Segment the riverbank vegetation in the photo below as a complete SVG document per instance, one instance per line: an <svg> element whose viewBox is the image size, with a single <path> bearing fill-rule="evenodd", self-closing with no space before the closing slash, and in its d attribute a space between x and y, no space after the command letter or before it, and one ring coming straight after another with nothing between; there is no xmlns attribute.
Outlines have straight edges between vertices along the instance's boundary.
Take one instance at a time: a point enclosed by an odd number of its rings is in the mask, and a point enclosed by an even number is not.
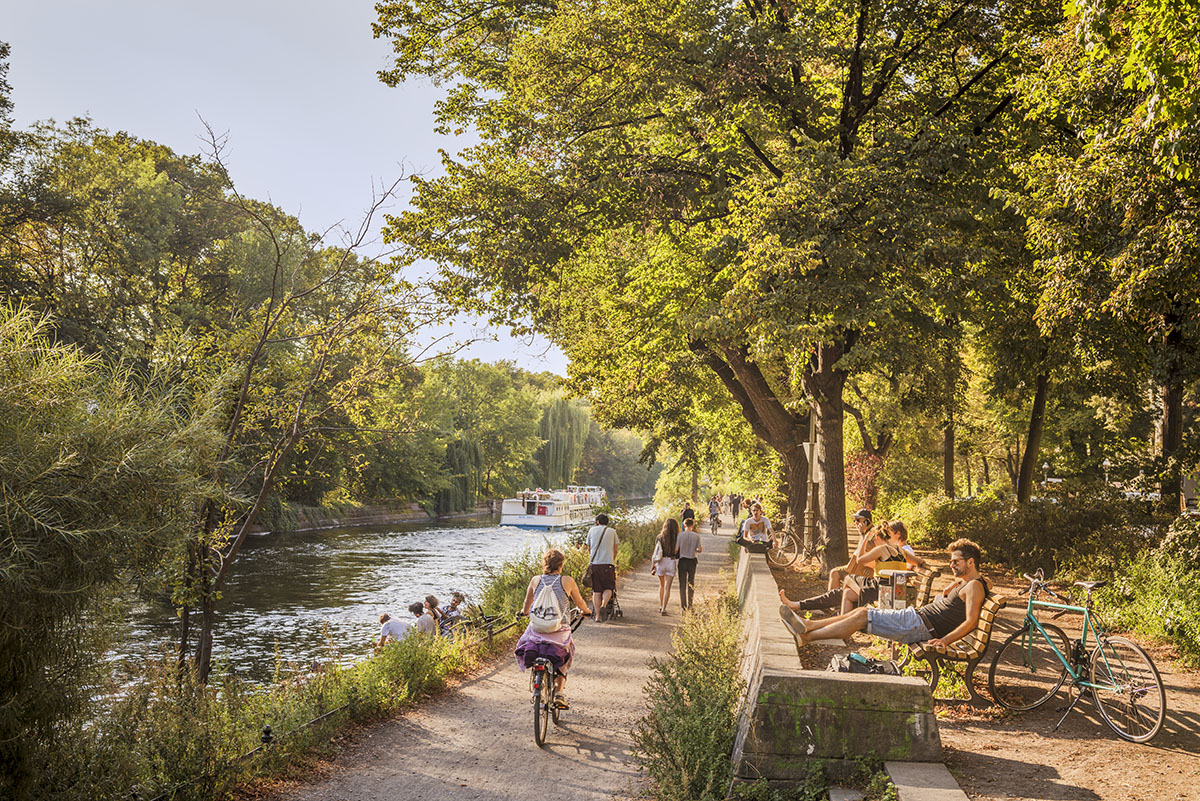
<svg viewBox="0 0 1200 801"><path fill-rule="evenodd" d="M715 801L726 798L732 776L731 756L745 685L739 668L742 652L742 626L736 599L729 592L697 602L671 635L671 655L650 661L651 676L645 688L649 709L634 729L635 754L650 778L649 794L658 801Z"/></svg>

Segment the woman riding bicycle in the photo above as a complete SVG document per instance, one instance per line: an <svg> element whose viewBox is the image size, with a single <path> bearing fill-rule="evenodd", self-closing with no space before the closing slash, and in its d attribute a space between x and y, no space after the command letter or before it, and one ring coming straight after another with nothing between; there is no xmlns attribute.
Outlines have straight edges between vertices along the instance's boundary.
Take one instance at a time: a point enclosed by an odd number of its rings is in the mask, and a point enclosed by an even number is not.
<svg viewBox="0 0 1200 801"><path fill-rule="evenodd" d="M535 631L531 622L519 639L515 651L519 667L523 670L531 666L539 656L548 659L554 664L555 672L556 705L561 709L569 709L568 704L562 690L574 656L574 647L568 615L568 599L586 615L590 615L591 611L583 598L575 581L571 576L562 576L562 568L565 558L563 552L551 547L543 555L543 574L531 578L528 586L522 614L528 615L536 594L544 587L550 588L557 600L562 614L560 628L548 633Z"/></svg>

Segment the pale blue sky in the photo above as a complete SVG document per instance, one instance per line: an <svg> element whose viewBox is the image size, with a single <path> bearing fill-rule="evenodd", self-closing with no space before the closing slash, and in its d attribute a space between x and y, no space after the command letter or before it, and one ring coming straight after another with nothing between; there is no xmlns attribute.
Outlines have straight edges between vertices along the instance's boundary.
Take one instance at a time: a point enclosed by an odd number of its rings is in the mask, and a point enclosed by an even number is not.
<svg viewBox="0 0 1200 801"><path fill-rule="evenodd" d="M217 132L229 132L228 163L239 190L298 215L308 229L322 231L341 221L355 223L370 202L372 185L406 172L437 173L440 147L454 151L455 141L432 132L432 108L438 90L422 82L390 89L377 80L376 71L388 65L389 42L372 39L373 3L360 0L209 0L203 3L178 0L44 0L40 3L8 3L0 27L0 39L12 45L9 74L17 124L87 115L99 126L160 142L181 153L200 153L204 118ZM513 359L528 369L565 373L565 356L543 341L519 341L494 330L500 341L476 343L463 354L488 360ZM455 327L455 336L468 337L477 327L464 320Z"/></svg>

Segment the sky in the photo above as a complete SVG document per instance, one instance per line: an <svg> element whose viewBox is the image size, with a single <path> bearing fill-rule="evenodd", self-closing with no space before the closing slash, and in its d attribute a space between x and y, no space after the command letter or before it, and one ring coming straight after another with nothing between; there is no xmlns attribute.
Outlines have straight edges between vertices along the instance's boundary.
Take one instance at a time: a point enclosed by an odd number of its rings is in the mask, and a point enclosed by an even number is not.
<svg viewBox="0 0 1200 801"><path fill-rule="evenodd" d="M9 77L18 127L51 118L61 121L88 115L100 127L159 142L182 154L201 153L206 124L229 138L225 157L236 186L246 195L270 201L298 217L308 230L324 231L340 222L355 226L371 202L373 188L414 172L428 176L440 173L439 147L452 152L467 143L433 133L433 108L439 89L421 80L390 89L377 79L377 70L389 66L390 42L372 39L373 0L206 0L52 0L6 4L0 38L11 45ZM480 322L461 317L452 330L453 340L485 338L457 354L489 361L509 359L528 369L565 374L566 356L540 337L515 339Z"/></svg>

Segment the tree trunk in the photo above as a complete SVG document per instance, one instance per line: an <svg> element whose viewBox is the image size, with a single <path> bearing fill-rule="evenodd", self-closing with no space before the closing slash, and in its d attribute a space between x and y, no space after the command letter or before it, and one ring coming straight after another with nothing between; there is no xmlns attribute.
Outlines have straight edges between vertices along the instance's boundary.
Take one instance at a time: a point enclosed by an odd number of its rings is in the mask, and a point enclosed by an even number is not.
<svg viewBox="0 0 1200 801"><path fill-rule="evenodd" d="M848 373L836 367L837 362L853 345L858 335L849 331L842 342L820 344L803 372L804 385L817 415L818 455L821 472L821 529L825 543L821 572L827 573L834 567L845 563L849 556L846 525L843 427L845 411L843 393Z"/></svg>
<svg viewBox="0 0 1200 801"><path fill-rule="evenodd" d="M969 447L964 447L963 451L964 455L964 469L966 481L967 495L972 497L974 493L972 486L972 479L970 457L970 451Z"/></svg>
<svg viewBox="0 0 1200 801"><path fill-rule="evenodd" d="M985 452L982 456L982 480L981 489L990 485L991 481L990 477L989 462Z"/></svg>
<svg viewBox="0 0 1200 801"><path fill-rule="evenodd" d="M1044 427L1045 409L1050 377L1048 372L1042 372L1037 376L1035 394L1026 441L1025 451L1021 461L1017 482L1017 502L1023 504L1029 501L1035 479L1035 470Z"/></svg>
<svg viewBox="0 0 1200 801"><path fill-rule="evenodd" d="M944 492L947 498L955 498L955 434L953 417L951 412L943 428L943 472Z"/></svg>
<svg viewBox="0 0 1200 801"><path fill-rule="evenodd" d="M1172 313L1166 316L1167 333L1164 343L1166 370L1165 378L1162 388L1163 415L1162 422L1162 462L1161 509L1168 514L1177 515L1183 510L1181 469L1180 460L1183 432L1182 405L1184 390L1184 371L1181 364L1183 357L1183 338L1176 315Z"/></svg>

